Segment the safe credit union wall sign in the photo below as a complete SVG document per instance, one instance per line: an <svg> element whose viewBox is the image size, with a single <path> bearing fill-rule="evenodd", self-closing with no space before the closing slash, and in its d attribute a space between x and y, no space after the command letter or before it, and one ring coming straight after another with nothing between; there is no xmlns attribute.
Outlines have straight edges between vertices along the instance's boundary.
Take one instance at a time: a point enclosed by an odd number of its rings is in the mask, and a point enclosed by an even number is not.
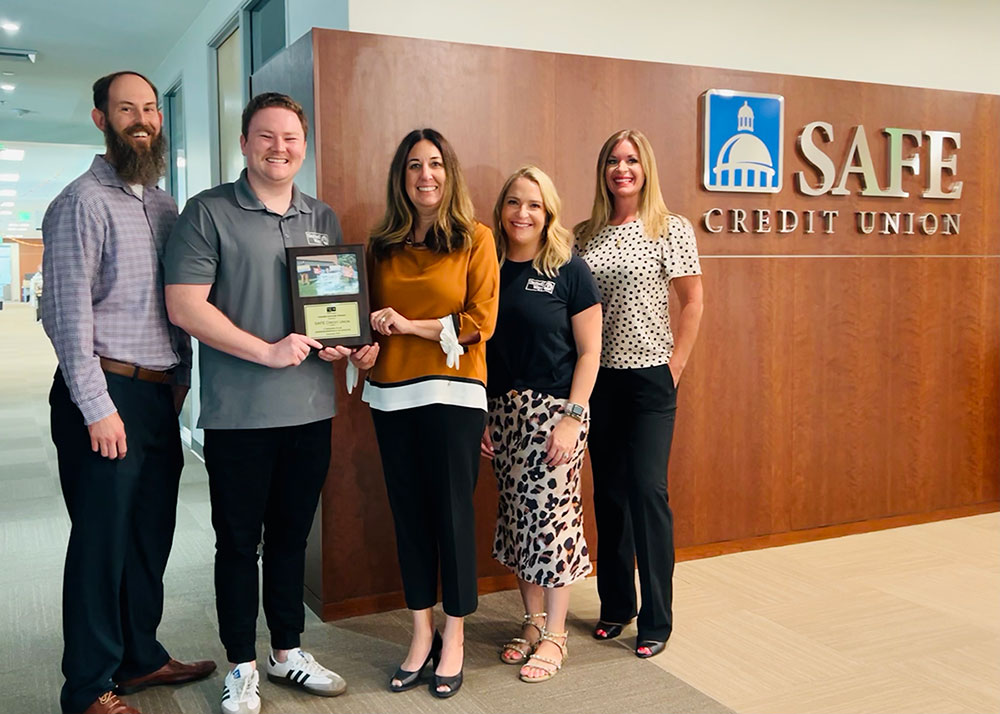
<svg viewBox="0 0 1000 714"><path fill-rule="evenodd" d="M873 162L868 133L863 124L849 127L849 147L839 168L834 160L839 132L831 122L811 121L799 130L797 139L801 154L794 157L804 170L794 171L793 191L811 197L851 195L848 180L857 175L860 196L904 199L898 211L855 211L850 222L858 233L890 235L958 235L961 213L906 211L905 200L912 195L903 189L903 170L925 178L919 197L927 199L960 200L963 183L957 179L957 152L962 144L960 132L886 127L872 141L878 141L887 155L887 173L880 178ZM785 99L780 95L711 88L702 95L704 124L702 187L711 192L747 194L779 194L785 189L784 122ZM760 208L754 209L713 207L703 213L702 225L709 233L812 233L835 234L844 222L839 209L818 207L804 210ZM945 186L946 174L950 176L949 185Z"/></svg>

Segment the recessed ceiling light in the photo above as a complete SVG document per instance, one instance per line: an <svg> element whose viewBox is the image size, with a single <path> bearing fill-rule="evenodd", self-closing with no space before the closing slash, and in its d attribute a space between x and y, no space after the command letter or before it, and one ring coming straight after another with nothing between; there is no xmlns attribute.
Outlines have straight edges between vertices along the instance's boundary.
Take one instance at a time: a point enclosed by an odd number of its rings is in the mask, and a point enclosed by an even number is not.
<svg viewBox="0 0 1000 714"><path fill-rule="evenodd" d="M0 215L12 215L13 212L9 210L0 210Z"/></svg>
<svg viewBox="0 0 1000 714"><path fill-rule="evenodd" d="M13 189L0 189L0 197L16 197L17 191Z"/></svg>
<svg viewBox="0 0 1000 714"><path fill-rule="evenodd" d="M16 85L8 83L0 84L0 89L7 92L11 92L16 89Z"/></svg>
<svg viewBox="0 0 1000 714"><path fill-rule="evenodd" d="M11 201L6 201L1 203L0 204L0 208L10 208L14 207L15 203Z"/></svg>
<svg viewBox="0 0 1000 714"><path fill-rule="evenodd" d="M25 151L20 149L10 149L4 148L0 150L0 160L15 161L22 161L24 158Z"/></svg>
<svg viewBox="0 0 1000 714"><path fill-rule="evenodd" d="M2 20L4 21L0 21L0 28L11 34L16 33L20 28L20 24L6 20Z"/></svg>
<svg viewBox="0 0 1000 714"><path fill-rule="evenodd" d="M0 182L18 182L20 177L18 173L0 173Z"/></svg>

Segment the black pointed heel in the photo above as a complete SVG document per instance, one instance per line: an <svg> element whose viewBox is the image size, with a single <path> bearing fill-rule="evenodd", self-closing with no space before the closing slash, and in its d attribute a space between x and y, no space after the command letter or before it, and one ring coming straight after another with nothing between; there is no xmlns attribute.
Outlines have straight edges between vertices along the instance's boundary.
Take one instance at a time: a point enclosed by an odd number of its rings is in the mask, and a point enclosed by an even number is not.
<svg viewBox="0 0 1000 714"><path fill-rule="evenodd" d="M389 690L392 692L402 692L407 691L419 685L423 679L423 673L429 663L433 663L435 669L440 659L443 642L439 632L435 631L431 649L427 657L418 670L414 671L403 670L400 666L389 680ZM395 686L394 680L398 680L400 684Z"/></svg>

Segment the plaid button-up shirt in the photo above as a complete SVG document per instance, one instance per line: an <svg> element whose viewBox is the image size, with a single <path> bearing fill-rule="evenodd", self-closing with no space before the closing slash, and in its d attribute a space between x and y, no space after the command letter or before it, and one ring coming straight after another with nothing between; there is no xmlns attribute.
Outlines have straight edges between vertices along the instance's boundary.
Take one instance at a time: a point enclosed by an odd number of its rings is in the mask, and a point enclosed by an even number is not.
<svg viewBox="0 0 1000 714"><path fill-rule="evenodd" d="M145 187L140 199L102 156L96 156L89 170L66 187L48 207L42 225L44 247L42 309L44 327L53 344L72 398L88 425L116 412L99 360L100 356L155 370L177 368L177 383L189 383L190 341L186 334L168 322L165 306L161 258L165 242L178 216L173 198L155 186Z"/></svg>

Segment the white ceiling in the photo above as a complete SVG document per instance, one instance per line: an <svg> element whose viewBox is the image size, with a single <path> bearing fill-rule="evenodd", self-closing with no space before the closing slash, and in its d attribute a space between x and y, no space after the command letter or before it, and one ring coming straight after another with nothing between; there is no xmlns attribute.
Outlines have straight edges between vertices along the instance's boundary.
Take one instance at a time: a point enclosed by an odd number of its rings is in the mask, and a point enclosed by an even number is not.
<svg viewBox="0 0 1000 714"><path fill-rule="evenodd" d="M0 141L36 141L56 143L89 143L100 140L88 117L92 104L91 85L99 76L122 69L131 69L148 74L155 69L192 23L205 4L204 0L168 0L164 2L144 2L133 0L4 0L0 5L0 19L20 23L20 30L12 35L0 29L0 47L30 49L38 51L36 63L0 58L0 72L13 72L15 76L1 76L0 80L17 85L13 92L0 92ZM16 110L28 110L21 117Z"/></svg>
<svg viewBox="0 0 1000 714"><path fill-rule="evenodd" d="M0 235L37 237L44 209L64 185L88 168L94 153L103 151L103 138L90 119L92 82L102 75L125 68L151 74L204 8L206 0L167 0L163 2L128 0L1 0L0 20L20 23L20 29L12 34L0 29L0 47L36 50L36 63L0 58L0 84L15 84L13 92L0 90L0 145L26 151L22 162L0 160L0 174L19 173L18 183L0 182L0 189L16 189L17 198L0 197L0 203L15 202L15 207L0 207L0 212L11 210L13 215L0 215ZM23 212L31 213L26 230L12 230L8 224Z"/></svg>

